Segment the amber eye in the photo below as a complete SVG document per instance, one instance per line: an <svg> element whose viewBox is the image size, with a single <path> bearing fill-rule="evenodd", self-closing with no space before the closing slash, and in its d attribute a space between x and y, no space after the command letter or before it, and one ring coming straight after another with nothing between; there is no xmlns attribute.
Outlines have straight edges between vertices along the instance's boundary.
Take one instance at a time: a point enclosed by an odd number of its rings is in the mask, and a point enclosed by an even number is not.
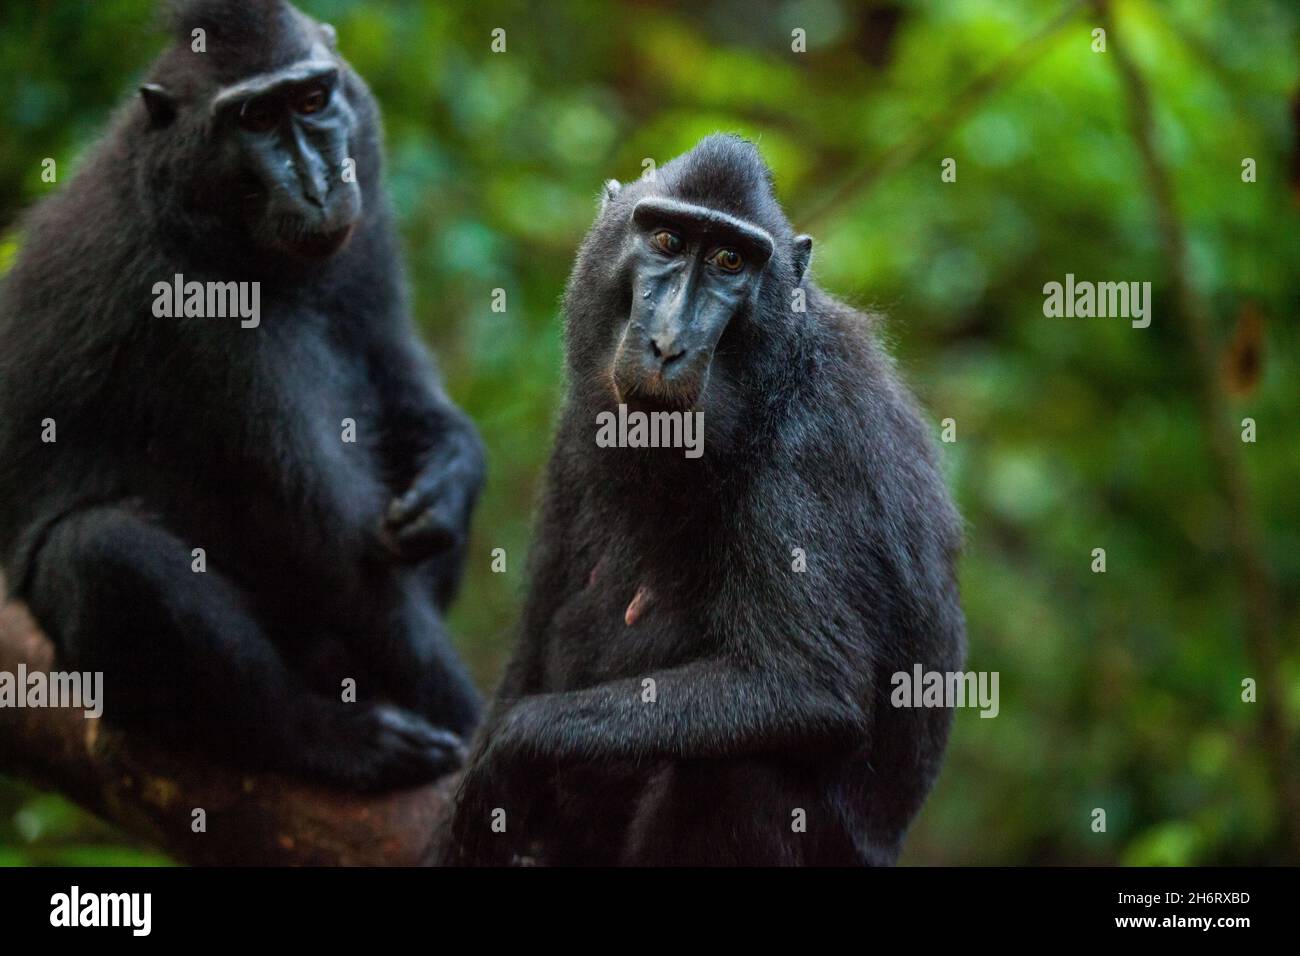
<svg viewBox="0 0 1300 956"><path fill-rule="evenodd" d="M669 230L660 230L653 234L653 241L657 248L666 253L675 255L681 251L683 247L683 241L679 235Z"/></svg>
<svg viewBox="0 0 1300 956"><path fill-rule="evenodd" d="M717 251L713 258L714 263L726 272L739 272L743 265L743 259L739 253L732 249L723 248Z"/></svg>
<svg viewBox="0 0 1300 956"><path fill-rule="evenodd" d="M255 132L267 132L276 126L279 118L279 112L274 101L268 98L247 100L241 108L238 122L242 128Z"/></svg>
<svg viewBox="0 0 1300 956"><path fill-rule="evenodd" d="M323 109L329 102L329 90L322 86L314 86L305 91L299 98L295 106L296 110L301 114L311 114L316 113Z"/></svg>

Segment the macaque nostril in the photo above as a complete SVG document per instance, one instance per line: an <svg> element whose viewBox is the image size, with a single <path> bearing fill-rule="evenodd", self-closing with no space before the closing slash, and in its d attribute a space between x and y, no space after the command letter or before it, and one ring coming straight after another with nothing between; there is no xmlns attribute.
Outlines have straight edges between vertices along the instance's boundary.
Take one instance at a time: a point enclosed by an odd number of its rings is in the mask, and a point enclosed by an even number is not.
<svg viewBox="0 0 1300 956"><path fill-rule="evenodd" d="M301 190L304 200L309 204L318 208L323 208L325 203L325 198L328 192L328 184L321 182L315 182L303 181Z"/></svg>
<svg viewBox="0 0 1300 956"><path fill-rule="evenodd" d="M682 357L685 353L684 349L674 350L671 342L666 346L661 348L658 342L653 337L650 341L650 348L655 358L660 360L665 366Z"/></svg>

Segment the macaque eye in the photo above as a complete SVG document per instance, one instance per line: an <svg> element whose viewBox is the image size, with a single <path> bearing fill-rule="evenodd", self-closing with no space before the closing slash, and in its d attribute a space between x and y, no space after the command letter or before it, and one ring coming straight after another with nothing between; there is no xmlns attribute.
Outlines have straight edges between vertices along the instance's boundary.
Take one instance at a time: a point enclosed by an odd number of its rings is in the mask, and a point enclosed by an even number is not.
<svg viewBox="0 0 1300 956"><path fill-rule="evenodd" d="M246 101L240 109L238 121L241 128L254 132L266 132L274 128L279 120L279 112L273 100L265 98Z"/></svg>
<svg viewBox="0 0 1300 956"><path fill-rule="evenodd" d="M660 230L653 234L654 245L662 251L669 254L678 254L683 249L683 241L679 235L669 230Z"/></svg>
<svg viewBox="0 0 1300 956"><path fill-rule="evenodd" d="M308 89L300 96L295 105L297 112L301 114L311 114L319 112L328 104L330 96L329 90L325 87L317 85Z"/></svg>
<svg viewBox="0 0 1300 956"><path fill-rule="evenodd" d="M733 249L724 248L718 250L714 255L712 261L722 269L727 272L739 272L744 264L742 256Z"/></svg>

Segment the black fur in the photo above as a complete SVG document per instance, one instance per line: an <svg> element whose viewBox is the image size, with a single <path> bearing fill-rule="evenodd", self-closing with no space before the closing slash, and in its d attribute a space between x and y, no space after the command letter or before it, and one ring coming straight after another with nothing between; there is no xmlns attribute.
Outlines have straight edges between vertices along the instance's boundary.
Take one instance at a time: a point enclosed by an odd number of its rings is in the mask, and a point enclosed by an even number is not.
<svg viewBox="0 0 1300 956"><path fill-rule="evenodd" d="M27 601L71 668L105 671L106 717L247 765L291 771L365 789L429 779L459 762L459 741L476 723L479 701L447 639L440 615L458 585L470 513L483 479L482 449L473 427L443 394L433 364L409 324L394 229L381 186L381 134L377 107L362 80L339 58L339 87L362 203L350 240L329 258L303 258L255 244L240 201L241 170L226 127L212 121L207 105L222 86L295 61L333 36L284 3L251 0L182 4L175 14L176 43L153 66L147 80L170 98L127 102L73 180L31 212L22 231L22 253L0 291L0 559L12 594ZM188 281L261 281L261 325L242 329L237 318L155 318L152 285L179 273ZM207 54L189 50L194 26L207 29ZM343 679L356 679L359 703L341 702ZM193 548L206 550L207 573L191 570ZM340 439L345 417L356 420L356 443ZM45 418L56 421L57 442L40 441Z"/></svg>
<svg viewBox="0 0 1300 956"><path fill-rule="evenodd" d="M717 135L660 169L655 180L610 189L601 214L581 247L567 292L568 389L536 532L530 588L518 647L470 762L444 852L445 863L725 864L891 864L939 769L952 715L945 709L896 709L890 705L890 677L896 671L959 669L964 657L964 625L954 573L961 524L941 479L928 430L873 330L875 320L827 297L804 273L810 245L794 233L773 196L768 169L751 143ZM706 414L704 457L691 461L678 449L597 448L596 415L615 406L608 370L632 304L628 226L635 203L653 194L715 208L767 230L776 247L752 299L730 322L715 350L707 386L695 406ZM643 587L649 596L638 621L626 625L625 612ZM793 548L807 551L807 572L792 571ZM796 286L807 294L806 314L790 308ZM504 835L488 826L497 807L506 810ZM807 833L792 832L795 809L807 811ZM646 677L656 681L657 703L642 702Z"/></svg>

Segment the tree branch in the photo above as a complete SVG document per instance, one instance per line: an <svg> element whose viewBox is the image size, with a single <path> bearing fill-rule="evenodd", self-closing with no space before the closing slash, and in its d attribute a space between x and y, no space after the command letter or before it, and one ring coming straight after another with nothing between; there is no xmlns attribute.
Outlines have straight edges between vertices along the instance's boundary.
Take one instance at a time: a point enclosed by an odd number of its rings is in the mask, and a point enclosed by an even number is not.
<svg viewBox="0 0 1300 956"><path fill-rule="evenodd" d="M449 803L455 776L419 788L379 795L362 795L324 789L296 780L268 774L251 774L162 748L111 727L75 708L0 708L0 769L61 793L130 834L151 842L180 862L217 865L417 865L429 859L436 830ZM15 674L21 662L29 672L58 670L54 647L19 603L6 603L0 588L0 670ZM194 809L206 812L206 832L192 832Z"/></svg>

